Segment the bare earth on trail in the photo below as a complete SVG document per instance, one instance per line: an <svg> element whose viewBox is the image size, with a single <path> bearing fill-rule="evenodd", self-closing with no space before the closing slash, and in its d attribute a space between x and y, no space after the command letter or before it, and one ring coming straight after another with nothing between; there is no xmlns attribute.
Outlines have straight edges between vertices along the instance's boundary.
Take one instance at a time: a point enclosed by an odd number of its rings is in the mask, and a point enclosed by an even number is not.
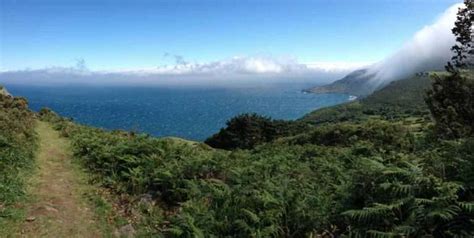
<svg viewBox="0 0 474 238"><path fill-rule="evenodd" d="M37 158L38 169L32 176L28 192L32 200L26 206L27 217L21 229L20 237L102 237L98 224L94 219L94 211L92 206L88 205L83 195L90 188L80 170L72 162L68 141L60 136L49 124L42 122L38 122L37 127L37 131L40 141L40 145Z"/></svg>

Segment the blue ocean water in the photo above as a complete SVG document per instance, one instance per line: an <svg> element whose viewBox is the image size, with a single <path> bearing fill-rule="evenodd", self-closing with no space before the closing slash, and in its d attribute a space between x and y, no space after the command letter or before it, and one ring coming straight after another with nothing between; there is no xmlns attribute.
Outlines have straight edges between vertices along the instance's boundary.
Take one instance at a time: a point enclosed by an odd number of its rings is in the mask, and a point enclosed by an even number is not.
<svg viewBox="0 0 474 238"><path fill-rule="evenodd" d="M155 136L175 136L195 140L203 140L216 132L225 125L226 121L232 117L242 113L253 112L277 119L296 119L316 109L349 101L349 95L337 94L325 94L319 95L302 93L301 90L309 85L286 84L261 87L231 88L177 87L136 87L114 86L101 87L93 86L64 86L58 87L6 85L9 91L16 96L24 96L29 100L30 106L33 110L38 110L43 107L49 107L61 115L72 118L80 123L108 129L125 129L148 133Z"/></svg>

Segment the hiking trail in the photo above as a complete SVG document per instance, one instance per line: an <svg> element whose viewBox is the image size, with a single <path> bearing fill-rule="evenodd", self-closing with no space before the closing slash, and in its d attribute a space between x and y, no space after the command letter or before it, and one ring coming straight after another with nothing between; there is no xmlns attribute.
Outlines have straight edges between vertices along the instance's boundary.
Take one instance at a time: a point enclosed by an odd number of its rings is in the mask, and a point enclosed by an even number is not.
<svg viewBox="0 0 474 238"><path fill-rule="evenodd" d="M94 214L94 207L88 203L84 195L94 187L88 184L84 173L72 160L72 156L69 141L65 138L60 137L60 134L51 127L51 125L45 122L38 121L36 129L39 139L39 146L36 158L36 162L38 167L31 177L28 189L28 196L32 198L26 205L26 219L22 225L19 237L102 237L101 230Z"/></svg>

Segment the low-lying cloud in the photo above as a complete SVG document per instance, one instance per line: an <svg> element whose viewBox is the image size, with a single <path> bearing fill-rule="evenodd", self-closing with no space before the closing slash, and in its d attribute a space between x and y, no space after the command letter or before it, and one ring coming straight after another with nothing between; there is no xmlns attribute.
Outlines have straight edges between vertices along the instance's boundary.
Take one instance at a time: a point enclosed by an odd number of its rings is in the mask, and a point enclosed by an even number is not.
<svg viewBox="0 0 474 238"><path fill-rule="evenodd" d="M375 74L374 82L380 84L395 80L401 79L412 75L416 73L431 70L441 70L450 59L452 55L451 48L455 43L455 38L451 31L454 26L458 9L464 4L455 4L445 11L433 24L426 26L415 34L413 38L408 42L398 51L392 55L370 67L368 74Z"/></svg>
<svg viewBox="0 0 474 238"><path fill-rule="evenodd" d="M203 74L234 75L259 74L271 74L294 73L307 73L312 70L304 64L299 63L293 59L283 59L271 57L237 57L206 63L191 63L185 60L184 57L175 55L175 64L171 66L159 66L154 69L148 69L140 71L130 71L137 73L147 73L175 75L181 75L192 74L196 75Z"/></svg>
<svg viewBox="0 0 474 238"><path fill-rule="evenodd" d="M89 70L84 59L78 59L75 67L51 67L43 69L0 72L0 83L23 84L105 84L128 84L132 85L151 84L180 85L241 85L246 83L293 82L306 82L316 84L328 83L338 79L357 69L368 68L368 74L373 75L373 84L382 84L407 77L421 71L442 69L451 56L450 48L455 43L455 39L451 32L458 9L463 4L456 4L448 9L431 25L425 27L416 33L414 37L399 50L392 55L381 61L374 64L364 62L360 63L346 62L321 62L301 63L296 58L264 56L243 56L203 63L199 63L186 60L183 56L166 53L162 56L175 60L172 65L163 65L152 68L109 71L93 71Z"/></svg>
<svg viewBox="0 0 474 238"><path fill-rule="evenodd" d="M366 66L366 63L326 62L302 63L293 58L261 56L234 57L227 59L205 63L193 63L178 55L165 54L165 57L171 57L176 61L171 65L164 65L153 68L141 69L106 71L91 71L86 68L86 61L79 59L75 67L52 67L44 69L13 71L0 73L0 82L23 84L60 84L71 83L94 84L155 84L178 85L232 85L259 82L265 83L272 82L291 82L326 83L335 80L356 69Z"/></svg>

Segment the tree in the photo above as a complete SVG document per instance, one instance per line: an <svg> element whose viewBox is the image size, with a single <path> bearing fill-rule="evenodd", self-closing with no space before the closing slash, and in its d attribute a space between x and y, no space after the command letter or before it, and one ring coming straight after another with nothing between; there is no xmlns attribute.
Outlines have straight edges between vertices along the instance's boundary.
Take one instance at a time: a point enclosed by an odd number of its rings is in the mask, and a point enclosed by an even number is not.
<svg viewBox="0 0 474 238"><path fill-rule="evenodd" d="M456 54L452 58L452 64L449 62L447 67L449 72L451 72L456 69L453 67L453 63L456 68L472 68L474 65L474 54L473 33L474 7L474 0L464 0L465 7L459 9L455 26L452 30L452 33L455 35L457 43L450 49Z"/></svg>
<svg viewBox="0 0 474 238"><path fill-rule="evenodd" d="M290 135L292 130L298 130L298 128L293 128L292 122L280 120L273 120L270 118L258 115L259 114L245 114L239 115L231 119L226 123L227 127L222 129L216 134L206 140L205 143L215 148L228 149L234 149L238 148L243 149L251 149L260 144L271 141L282 136Z"/></svg>
<svg viewBox="0 0 474 238"><path fill-rule="evenodd" d="M458 138L466 136L474 135L474 87L473 80L466 77L463 77L459 74L453 74L444 77L436 75L435 74L432 89L428 91L426 101L436 123L436 130L438 134L446 138Z"/></svg>
<svg viewBox="0 0 474 238"><path fill-rule="evenodd" d="M436 130L441 137L450 138L457 138L474 135L474 81L473 77L474 55L473 30L472 30L474 18L474 4L473 0L465 0L465 7L459 9L455 26L452 31L456 38L456 44L452 48L454 55L451 62L448 62L446 68L449 73L447 76L435 75L432 87L427 93L425 100L436 123Z"/></svg>

